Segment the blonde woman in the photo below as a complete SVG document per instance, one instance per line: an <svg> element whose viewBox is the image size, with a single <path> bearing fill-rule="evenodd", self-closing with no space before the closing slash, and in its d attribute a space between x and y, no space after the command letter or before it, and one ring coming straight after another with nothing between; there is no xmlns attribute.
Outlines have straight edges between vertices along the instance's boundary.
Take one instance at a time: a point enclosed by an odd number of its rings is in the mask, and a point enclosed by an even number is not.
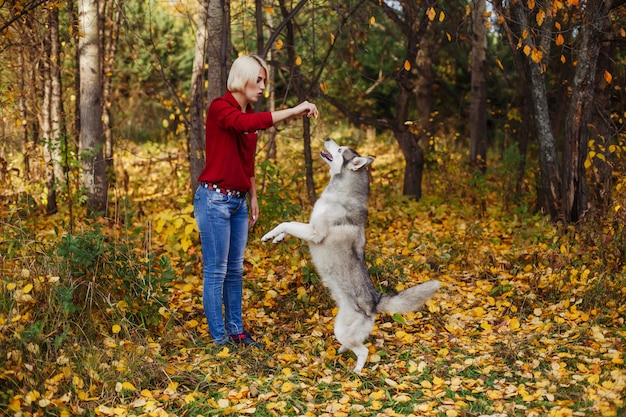
<svg viewBox="0 0 626 417"><path fill-rule="evenodd" d="M266 86L268 72L266 64L259 56L245 54L234 61L229 73L226 93L212 101L208 110L206 122L206 165L198 179L200 183L194 198L194 213L200 234L203 262L203 306L212 340L218 344L233 343L261 347L243 328L242 313L242 282L244 251L247 244L248 228L253 226L260 216L255 184L254 163L257 141L257 131L271 127L276 123L297 116L318 117L318 110L315 104L305 101L294 107L271 112L253 113L253 104L259 100Z"/></svg>

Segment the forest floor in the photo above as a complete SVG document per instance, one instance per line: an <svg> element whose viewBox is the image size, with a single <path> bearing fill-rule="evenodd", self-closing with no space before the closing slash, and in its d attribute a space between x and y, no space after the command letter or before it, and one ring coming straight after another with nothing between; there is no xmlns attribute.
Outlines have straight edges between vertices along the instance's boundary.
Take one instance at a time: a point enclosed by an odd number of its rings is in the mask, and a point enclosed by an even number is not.
<svg viewBox="0 0 626 417"><path fill-rule="evenodd" d="M57 343L46 343L47 331L31 334L38 312L60 278L48 266L7 256L2 259L0 309L0 365L0 410L8 415L191 416L228 415L282 416L626 416L626 323L625 266L610 252L611 244L600 247L588 234L570 228L564 231L537 213L508 207L499 187L487 188L479 196L469 179L447 180L445 170L430 166L423 199L417 202L401 197L402 171L391 145L365 143L356 146L362 154L375 154L366 251L372 280L381 291L398 290L436 278L443 286L421 311L400 316L380 315L368 344L370 354L362 374L354 374L355 355L338 353L333 331L334 303L315 275L305 244L292 238L278 245L260 242L260 237L284 218L305 221L310 210L302 178L296 171L303 165L295 145L285 163L270 173L267 183L261 181L262 217L250 235L246 256L244 284L244 322L252 334L266 345L265 349L214 346L208 335L202 307L201 260L189 198L181 191L187 182L170 148L130 149L123 159L131 182L120 194L126 194L141 226L146 228L142 250L168 256L174 272L166 304L158 310L159 325L142 327L100 315L95 338L67 345L77 335L70 331ZM38 239L56 239L53 229L63 222L52 216L37 221ZM328 179L323 165L315 161L318 192ZM112 220L123 223L121 207ZM600 233L605 244L612 230ZM5 237L9 222L3 211Z"/></svg>

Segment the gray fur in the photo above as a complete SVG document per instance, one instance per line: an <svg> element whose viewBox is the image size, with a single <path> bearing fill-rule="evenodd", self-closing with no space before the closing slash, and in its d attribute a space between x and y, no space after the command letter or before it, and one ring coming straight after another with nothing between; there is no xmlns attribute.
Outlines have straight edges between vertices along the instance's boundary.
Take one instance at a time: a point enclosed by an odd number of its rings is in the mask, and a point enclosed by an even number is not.
<svg viewBox="0 0 626 417"><path fill-rule="evenodd" d="M335 322L335 335L341 344L339 352L351 350L358 356L354 372L361 372L367 358L368 350L363 343L371 332L378 312L395 313L405 313L417 310L429 299L440 286L439 281L430 281L395 294L381 294L375 288L370 278L365 259L365 228L368 212L369 176L366 168L373 162L374 157L362 157L351 148L339 146L329 138L325 142L325 151L321 152L322 159L329 165L331 176L329 183L316 203L311 214L309 223L283 222L262 237L263 241L273 240L276 244L289 235L308 241L313 262L319 275L338 306L338 313Z"/></svg>

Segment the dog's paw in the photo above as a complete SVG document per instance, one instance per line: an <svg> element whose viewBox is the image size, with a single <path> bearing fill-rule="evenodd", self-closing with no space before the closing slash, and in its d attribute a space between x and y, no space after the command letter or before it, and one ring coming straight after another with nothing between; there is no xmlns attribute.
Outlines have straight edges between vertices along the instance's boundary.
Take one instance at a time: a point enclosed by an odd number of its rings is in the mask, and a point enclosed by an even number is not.
<svg viewBox="0 0 626 417"><path fill-rule="evenodd" d="M278 226L271 231L265 234L261 239L264 242L266 242L272 239L273 239L273 243L277 243L281 241L286 237L286 233L280 231Z"/></svg>
<svg viewBox="0 0 626 417"><path fill-rule="evenodd" d="M271 239L273 237L272 243L277 243L282 242L285 237L287 237L287 233L283 232L281 232L276 235L277 236L269 236L267 240Z"/></svg>
<svg viewBox="0 0 626 417"><path fill-rule="evenodd" d="M287 235L286 233L282 232L281 232L273 239L273 243L278 243L282 241Z"/></svg>

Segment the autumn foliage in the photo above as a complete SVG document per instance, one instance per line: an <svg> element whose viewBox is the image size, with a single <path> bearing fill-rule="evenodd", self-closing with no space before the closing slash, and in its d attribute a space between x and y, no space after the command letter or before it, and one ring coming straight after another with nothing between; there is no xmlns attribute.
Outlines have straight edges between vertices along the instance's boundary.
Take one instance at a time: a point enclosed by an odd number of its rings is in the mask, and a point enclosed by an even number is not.
<svg viewBox="0 0 626 417"><path fill-rule="evenodd" d="M433 156L426 180L427 196L418 202L400 197L402 169L392 142L380 139L374 143L352 142L362 153L375 155L368 229L367 260L374 284L383 292L434 279L442 281L442 288L420 313L380 317L369 342L370 358L362 376L352 373L353 354L338 355L332 331L334 305L318 279L303 243L293 238L278 246L260 243L260 236L285 217L305 220L310 209L302 182L301 151L293 142L280 146L279 163L258 163L262 218L251 233L246 258L244 319L251 332L268 346L265 350L215 347L208 335L201 304L201 258L184 169L185 156L181 150L174 164L159 157L164 145L148 144L132 149L118 162L132 178L143 178L117 193L110 215L99 221L81 220L69 235L67 212L45 217L26 195L2 205L0 215L0 409L8 415L189 416L230 415L291 416L403 415L426 416L620 416L626 411L625 286L624 180L618 185L615 203L606 217L564 231L522 202L513 206L508 199L505 166L494 163L483 183L465 173L452 151ZM327 180L324 168L315 165L317 186L321 188Z"/></svg>

